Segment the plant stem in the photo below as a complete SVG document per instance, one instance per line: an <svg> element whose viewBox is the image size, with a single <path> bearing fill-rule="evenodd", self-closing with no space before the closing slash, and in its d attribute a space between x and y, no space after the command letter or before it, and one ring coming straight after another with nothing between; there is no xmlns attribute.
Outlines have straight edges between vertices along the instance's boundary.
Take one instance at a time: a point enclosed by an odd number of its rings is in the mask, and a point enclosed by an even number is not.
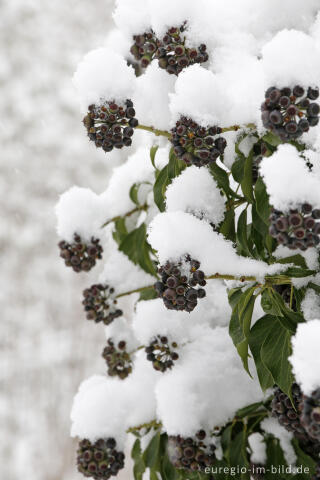
<svg viewBox="0 0 320 480"><path fill-rule="evenodd" d="M242 282L249 281L257 281L256 277L254 276L237 276L225 274L221 274L218 273L205 277L207 279L217 279L234 280L238 280Z"/></svg>
<svg viewBox="0 0 320 480"><path fill-rule="evenodd" d="M138 288L130 291L124 292L120 294L117 295L116 298L119 298L130 295L134 293L138 293L148 289L153 288L153 285L149 285L147 286Z"/></svg>
<svg viewBox="0 0 320 480"><path fill-rule="evenodd" d="M256 125L251 123L248 124L242 126L240 125L235 125L228 127L222 128L222 133L228 132L231 131L237 131L242 128L256 129Z"/></svg>
<svg viewBox="0 0 320 480"><path fill-rule="evenodd" d="M151 421L151 422L139 425L140 426L132 427L128 428L127 433L134 433L141 430L151 428L158 429L162 427L162 423L155 420Z"/></svg>
<svg viewBox="0 0 320 480"><path fill-rule="evenodd" d="M157 136L163 136L168 138L169 139L173 138L172 137L171 133L165 130L163 130L157 129L151 126L147 126L139 124L139 125L134 128L139 129L147 131L153 133Z"/></svg>
<svg viewBox="0 0 320 480"><path fill-rule="evenodd" d="M101 227L102 229L111 223L116 221L124 217L128 217L137 212L147 210L148 206L149 205L143 204L145 205L135 207L135 208L125 214L121 216L121 215L114 217L104 223Z"/></svg>

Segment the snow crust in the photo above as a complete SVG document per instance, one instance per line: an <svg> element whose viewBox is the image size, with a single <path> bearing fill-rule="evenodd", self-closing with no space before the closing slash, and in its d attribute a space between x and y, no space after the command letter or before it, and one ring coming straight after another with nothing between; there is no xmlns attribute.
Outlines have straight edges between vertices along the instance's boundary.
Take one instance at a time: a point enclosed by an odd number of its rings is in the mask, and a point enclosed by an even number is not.
<svg viewBox="0 0 320 480"><path fill-rule="evenodd" d="M252 452L250 458L251 462L255 464L262 465L266 463L267 459L266 444L264 440L264 438L262 434L258 432L257 432L250 434L248 438L248 442Z"/></svg>
<svg viewBox="0 0 320 480"><path fill-rule="evenodd" d="M306 395L310 395L316 388L320 387L320 353L319 349L320 329L320 319L315 319L305 323L299 324L295 335L292 339L293 352L290 361L292 365L295 376L303 391Z"/></svg>

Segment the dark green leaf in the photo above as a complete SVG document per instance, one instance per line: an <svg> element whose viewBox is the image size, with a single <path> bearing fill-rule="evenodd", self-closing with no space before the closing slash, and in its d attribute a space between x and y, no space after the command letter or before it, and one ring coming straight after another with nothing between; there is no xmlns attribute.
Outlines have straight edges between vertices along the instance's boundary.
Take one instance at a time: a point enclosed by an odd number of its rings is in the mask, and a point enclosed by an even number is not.
<svg viewBox="0 0 320 480"><path fill-rule="evenodd" d="M237 241L240 248L240 252L238 253L241 253L247 256L251 256L248 244L247 227L247 211L243 210L240 215L238 220L237 229Z"/></svg>
<svg viewBox="0 0 320 480"><path fill-rule="evenodd" d="M271 132L269 132L263 136L262 139L264 142L274 147L276 147L282 143L279 137Z"/></svg>
<svg viewBox="0 0 320 480"><path fill-rule="evenodd" d="M112 236L113 234L113 238L119 246L121 243L128 234L128 233L125 222L125 218L120 218L114 222L114 230Z"/></svg>
<svg viewBox="0 0 320 480"><path fill-rule="evenodd" d="M212 175L216 181L219 187L223 190L226 195L227 196L237 198L242 198L237 194L230 188L229 179L227 172L216 164L217 163L213 162L210 165L209 170Z"/></svg>
<svg viewBox="0 0 320 480"><path fill-rule="evenodd" d="M265 185L261 177L258 177L255 187L256 209L257 213L261 219L265 224L268 228L269 224L269 218L271 210L271 208L269 204L269 198L266 189Z"/></svg>
<svg viewBox="0 0 320 480"><path fill-rule="evenodd" d="M177 480L179 479L179 475L177 471L172 464L169 459L167 453L163 456L161 467L161 470L163 478L163 480Z"/></svg>
<svg viewBox="0 0 320 480"><path fill-rule="evenodd" d="M316 466L316 462L308 455L301 449L299 443L297 439L293 439L292 442L294 448L297 456L297 460L296 464L299 469L299 472L301 476L301 479L309 480L312 474L313 475L314 474ZM303 471L302 473L301 471L301 466Z"/></svg>
<svg viewBox="0 0 320 480"><path fill-rule="evenodd" d="M227 239L233 241L231 242L235 242L236 238L235 229L235 213L233 209L231 209L226 212L224 220L219 230L221 234L225 236Z"/></svg>
<svg viewBox="0 0 320 480"><path fill-rule="evenodd" d="M258 402L247 406L241 409L237 410L236 415L238 417L242 418L247 416L248 415L258 411L262 409L260 408L263 407L263 403L262 402Z"/></svg>
<svg viewBox="0 0 320 480"><path fill-rule="evenodd" d="M179 175L186 166L184 162L179 159L173 154L173 150L171 150L169 158L169 162L159 173L155 182L153 190L154 194L154 200L156 204L161 212L165 211L165 194L167 186L171 183L172 179Z"/></svg>
<svg viewBox="0 0 320 480"><path fill-rule="evenodd" d="M305 259L302 255L298 254L287 257L278 259L276 259L276 263L286 264L288 263L292 263L295 265L300 267L305 270L308 270Z"/></svg>
<svg viewBox="0 0 320 480"><path fill-rule="evenodd" d="M131 452L131 456L134 462L133 472L134 474L134 479L137 480L142 480L146 467L142 458L142 453L141 448L140 439L137 439L134 444Z"/></svg>
<svg viewBox="0 0 320 480"><path fill-rule="evenodd" d="M273 328L271 328L265 338L261 347L260 353L263 364L268 370L272 376L276 384L291 398L291 387L294 379L293 376L291 366L288 359L292 352L291 347L291 334L281 323L278 318L274 317Z"/></svg>
<svg viewBox="0 0 320 480"><path fill-rule="evenodd" d="M249 463L247 457L247 453L246 449L247 443L247 439L246 430L241 430L232 441L230 447L230 465L234 467L244 467L249 468ZM249 471L247 474L241 474L241 479L250 479Z"/></svg>
<svg viewBox="0 0 320 480"><path fill-rule="evenodd" d="M143 454L143 458L145 465L151 469L156 465L158 458L160 447L160 432L158 431L153 437L147 447Z"/></svg>
<svg viewBox="0 0 320 480"><path fill-rule="evenodd" d="M284 273L283 271L283 275L285 275L289 277L300 278L311 276L316 274L316 271L313 270L300 268L290 267Z"/></svg>
<svg viewBox="0 0 320 480"><path fill-rule="evenodd" d="M134 263L139 265L143 270L150 274L155 276L157 275L155 266L150 257L150 253L151 249L146 239L146 226L143 222L139 227L128 234L120 243L119 250L126 254L130 260Z"/></svg>
<svg viewBox="0 0 320 480"><path fill-rule="evenodd" d="M265 339L268 335L270 331L273 327L275 323L275 317L270 315L266 315L257 321L250 331L249 336L249 346L255 362L257 372L261 387L264 391L273 386L274 382L273 378L269 371L262 362L260 353L262 345Z"/></svg>
<svg viewBox="0 0 320 480"><path fill-rule="evenodd" d="M154 168L156 169L155 161L155 157L158 149L160 147L156 145L150 148L150 156L151 162Z"/></svg>
<svg viewBox="0 0 320 480"><path fill-rule="evenodd" d="M140 205L138 196L139 194L139 190L142 184L143 185L152 185L148 182L137 182L139 183L134 183L130 189L129 194L129 196L132 202L136 204L138 206Z"/></svg>
<svg viewBox="0 0 320 480"><path fill-rule="evenodd" d="M244 175L244 165L245 161L244 157L240 157L242 158L238 158L232 165L231 170L234 180L238 183L241 183L242 180Z"/></svg>
<svg viewBox="0 0 320 480"><path fill-rule="evenodd" d="M245 161L244 171L244 175L243 179L241 183L242 192L245 197L250 203L254 202L253 192L252 173L253 151L251 151L251 152Z"/></svg>
<svg viewBox="0 0 320 480"><path fill-rule="evenodd" d="M152 287L149 288L141 291L139 299L139 301L145 301L154 299L158 297L158 296L154 288Z"/></svg>

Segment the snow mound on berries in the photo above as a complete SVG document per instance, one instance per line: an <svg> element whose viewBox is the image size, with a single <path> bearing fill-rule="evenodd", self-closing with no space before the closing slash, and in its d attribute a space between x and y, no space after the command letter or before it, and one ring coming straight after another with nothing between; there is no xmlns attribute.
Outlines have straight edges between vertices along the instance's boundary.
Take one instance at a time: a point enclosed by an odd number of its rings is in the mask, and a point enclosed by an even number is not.
<svg viewBox="0 0 320 480"><path fill-rule="evenodd" d="M136 207L136 205L131 199L129 195L131 187L135 184L141 184L138 191L138 199L141 204L145 203L147 193L151 187L143 182L153 182L154 178L154 169L150 160L150 155L149 148L144 147L140 147L135 153L129 156L126 162L113 170L107 189L101 196L105 205L105 221L109 220L115 216L124 215Z"/></svg>
<svg viewBox="0 0 320 480"><path fill-rule="evenodd" d="M262 261L241 257L237 254L231 242L227 240L220 234L214 232L209 224L198 219L192 215L180 211L176 212L167 212L158 214L152 221L149 226L148 235L149 242L157 252L160 264L164 264L168 260L177 260L184 254L190 254L192 258L201 262L201 268L208 276L216 273L225 274L230 274L241 277L243 275L254 275L258 277L262 277L267 274L274 274L279 273L287 268L285 265L276 264L268 265Z"/></svg>
<svg viewBox="0 0 320 480"><path fill-rule="evenodd" d="M300 205L304 202L308 202L316 209L320 204L320 180L316 175L309 171L304 159L300 156L296 148L290 145L280 145L275 153L270 157L263 159L260 165L260 172L264 179L270 199L270 203L278 210L286 211L293 207Z"/></svg>
<svg viewBox="0 0 320 480"><path fill-rule="evenodd" d="M320 51L312 37L298 30L283 30L273 37L262 49L262 62L265 76L269 86L274 85L280 87L293 86L300 83L304 86L319 86L320 70Z"/></svg>
<svg viewBox="0 0 320 480"><path fill-rule="evenodd" d="M89 189L74 186L61 195L55 209L57 217L57 232L60 237L68 242L73 242L74 233L78 233L84 241L89 242L92 236L97 238L101 238L101 226L104 220L104 209L103 200L97 195Z"/></svg>
<svg viewBox="0 0 320 480"><path fill-rule="evenodd" d="M126 34L131 37L136 34L141 34L150 31L150 22L151 24L150 14L148 8L148 0L116 0L116 5L115 10L113 14L113 18L117 27L121 29Z"/></svg>
<svg viewBox="0 0 320 480"><path fill-rule="evenodd" d="M126 429L130 427L149 422L154 419L156 408L154 393L154 388L157 375L150 363L146 362L144 355L137 355L132 374L125 380L96 375L83 382L80 386L79 390L74 399L71 415L72 424L71 433L72 437L86 438L92 441L102 438L111 437L115 438L120 448L124 447Z"/></svg>
<svg viewBox="0 0 320 480"><path fill-rule="evenodd" d="M266 444L263 436L260 432L256 432L251 434L248 438L248 442L252 452L250 457L251 463L262 465L266 464L267 459Z"/></svg>
<svg viewBox="0 0 320 480"><path fill-rule="evenodd" d="M235 415L236 410L250 403L260 401L263 395L256 380L252 380L244 370L239 357L230 338L227 328L218 327L214 329L204 329L203 335L193 342L184 346L182 354L174 369L161 378L156 386L157 414L163 423L165 431L170 435L193 436L200 427L209 431L215 426L221 426Z"/></svg>
<svg viewBox="0 0 320 480"><path fill-rule="evenodd" d="M279 439L280 445L283 451L286 461L288 465L295 465L297 458L293 447L291 443L293 437L292 433L287 431L283 426L281 426L277 420L273 418L265 418L261 423L262 430L273 435L275 437Z"/></svg>
<svg viewBox="0 0 320 480"><path fill-rule="evenodd" d="M320 351L319 347L320 335L320 320L316 319L303 324L299 324L295 335L292 339L293 352L292 355L289 359L292 365L295 376L303 391L306 395L310 395L316 388L320 387Z"/></svg>
<svg viewBox="0 0 320 480"><path fill-rule="evenodd" d="M127 319L123 317L118 318L113 322L109 325L105 327L105 335L107 340L111 338L114 344L117 345L121 341L126 341L126 351L130 352L137 348L137 341L134 336L133 331L130 324L129 324Z"/></svg>
<svg viewBox="0 0 320 480"><path fill-rule="evenodd" d="M90 104L98 104L105 100L121 102L131 98L136 79L133 68L127 65L126 60L118 54L106 48L99 48L89 52L78 65L77 70L74 75L73 82L78 92L80 102L82 110L85 112Z"/></svg>
<svg viewBox="0 0 320 480"><path fill-rule="evenodd" d="M138 302L133 320L133 327L135 335L142 344L148 343L153 337L159 334L167 336L172 336L177 342L181 343L198 337L197 328L206 324L213 327L218 326L227 326L231 313L231 308L228 302L226 287L221 280L209 281L205 288L207 295L198 304L196 309L190 313L181 311L173 311L169 310L165 307L162 299L158 299Z"/></svg>
<svg viewBox="0 0 320 480"><path fill-rule="evenodd" d="M305 296L302 302L301 303L301 309L304 315L304 317L307 321L312 320L319 318L320 318L320 299L319 294L314 291L314 290L310 288L311 289L307 289Z"/></svg>
<svg viewBox="0 0 320 480"><path fill-rule="evenodd" d="M183 171L178 177L174 178L172 182L168 187L166 193L166 201L167 211L175 211L180 210L188 213L192 213L201 219L203 218L217 225L223 220L225 211L225 201L219 190L216 182L207 169L191 166Z"/></svg>
<svg viewBox="0 0 320 480"><path fill-rule="evenodd" d="M173 91L175 80L175 75L170 75L164 70L159 68L157 62L152 62L144 74L137 78L135 89L132 99L136 110L136 116L141 124L154 126L159 129L168 129L170 124L169 97L169 93Z"/></svg>

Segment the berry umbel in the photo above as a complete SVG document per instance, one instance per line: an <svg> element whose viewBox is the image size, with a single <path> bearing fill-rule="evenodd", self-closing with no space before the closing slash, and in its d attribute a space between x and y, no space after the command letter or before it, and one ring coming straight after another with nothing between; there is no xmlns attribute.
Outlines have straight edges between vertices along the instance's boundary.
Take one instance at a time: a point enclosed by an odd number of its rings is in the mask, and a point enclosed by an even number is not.
<svg viewBox="0 0 320 480"><path fill-rule="evenodd" d="M64 240L60 241L58 245L60 249L60 257L64 259L66 266L71 267L74 271L78 273L83 271L86 272L90 271L96 264L96 260L102 258L102 254L103 250L99 243L99 239L92 237L90 243L83 242L79 234L74 234L74 243L69 243Z"/></svg>
<svg viewBox="0 0 320 480"><path fill-rule="evenodd" d="M83 299L82 303L88 320L92 320L96 323L101 322L108 326L115 318L120 317L123 313L117 306L117 301L114 294L115 292L113 288L108 285L99 284L95 284L83 291Z"/></svg>
<svg viewBox="0 0 320 480"><path fill-rule="evenodd" d="M303 426L306 430L311 438L320 444L320 387L316 390L309 396L303 396L303 399L301 407L301 422Z"/></svg>
<svg viewBox="0 0 320 480"><path fill-rule="evenodd" d="M293 250L298 249L305 251L308 247L313 247L319 244L320 226L320 210L305 202L299 209L292 209L287 213L274 209L272 211L269 219L270 225L269 232L272 237L276 239L278 243L286 246Z"/></svg>
<svg viewBox="0 0 320 480"><path fill-rule="evenodd" d="M178 360L179 356L175 350L178 346L176 342L169 342L169 339L165 336L157 335L145 349L147 356L147 360L151 361L155 370L163 372L173 367L175 361Z"/></svg>
<svg viewBox="0 0 320 480"><path fill-rule="evenodd" d="M158 59L159 67L166 70L170 74L178 75L185 68L196 63L204 63L209 59L208 55L206 45L202 44L197 47L190 47L186 45L186 37L184 33L187 28L187 22L185 22L179 27L171 27L160 40L157 38L153 31L150 31L133 37L134 43L131 47L130 51L136 60L140 62L142 67L145 68L150 64L153 59Z"/></svg>
<svg viewBox="0 0 320 480"><path fill-rule="evenodd" d="M79 444L77 452L77 459L78 471L87 477L91 477L95 480L107 480L112 476L116 476L120 470L124 467L124 462L125 456L123 452L116 450L116 440L112 438L100 439L93 443L86 439L82 440Z"/></svg>
<svg viewBox="0 0 320 480"><path fill-rule="evenodd" d="M188 312L193 311L197 304L198 300L206 296L204 288L195 288L198 285L202 287L206 285L205 275L203 271L199 270L200 266L200 262L194 260L187 254L185 258L178 263L167 262L165 265L160 267L158 271L161 276L161 281L156 282L154 287L160 298L163 298L163 301L166 307L171 310L184 310Z"/></svg>
<svg viewBox="0 0 320 480"><path fill-rule="evenodd" d="M194 165L199 167L204 166L216 161L223 154L227 144L226 140L222 137L218 136L222 130L218 127L208 127L206 128L199 125L191 119L185 117L181 117L172 130L172 142L175 154L188 165Z"/></svg>
<svg viewBox="0 0 320 480"><path fill-rule="evenodd" d="M308 131L310 127L317 125L319 121L319 116L320 108L318 103L314 102L319 96L319 89L310 87L306 89L297 84L293 89L289 87L285 87L281 89L274 87L270 87L265 94L265 100L261 106L262 114L262 120L264 127L279 136L281 140L285 142L299 138L303 133Z"/></svg>
<svg viewBox="0 0 320 480"><path fill-rule="evenodd" d="M186 438L179 436L169 436L168 441L168 455L171 462L175 468L190 471L202 471L207 467L212 467L216 459L215 454L215 445L211 444L207 445L204 441L206 437L206 433L204 430L200 430L196 435L196 440L190 437Z"/></svg>
<svg viewBox="0 0 320 480"><path fill-rule="evenodd" d="M126 350L126 341L119 341L116 347L111 337L107 342L107 346L103 349L102 357L105 359L108 366L108 376L117 376L121 379L125 379L132 371L132 361L130 355Z"/></svg>
<svg viewBox="0 0 320 480"><path fill-rule="evenodd" d="M134 133L134 128L138 125L138 121L135 117L135 111L132 100L126 100L124 104L120 105L112 101L107 101L99 105L93 104L89 106L87 115L84 117L83 122L86 128L90 140L94 142L97 148L101 148L106 152L110 152L115 148L122 149L124 146L129 147L132 143L132 137Z"/></svg>

